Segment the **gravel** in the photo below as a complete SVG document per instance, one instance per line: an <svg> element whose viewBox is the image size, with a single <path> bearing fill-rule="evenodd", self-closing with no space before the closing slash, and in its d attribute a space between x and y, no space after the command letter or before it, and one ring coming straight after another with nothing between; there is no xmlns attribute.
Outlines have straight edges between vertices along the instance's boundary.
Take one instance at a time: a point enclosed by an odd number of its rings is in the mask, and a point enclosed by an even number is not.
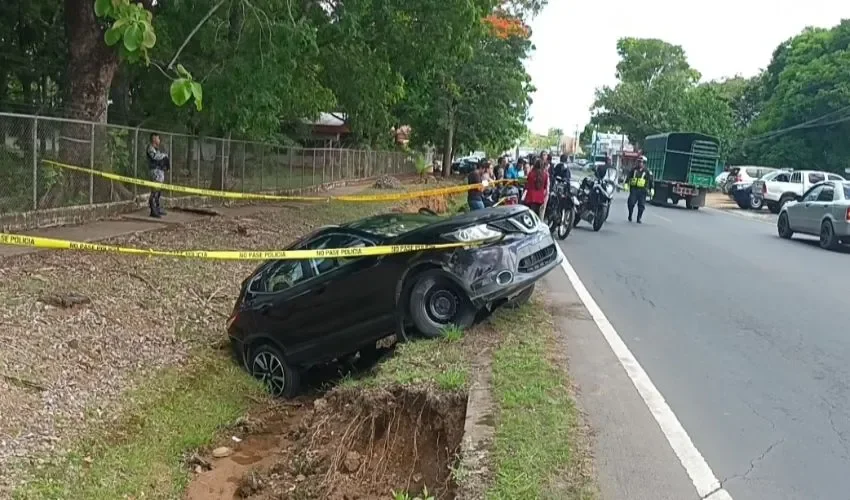
<svg viewBox="0 0 850 500"><path fill-rule="evenodd" d="M22 478L21 467L32 469L59 457L93 425L113 422L119 417L122 395L156 370L183 363L197 347L208 346L225 339L224 324L242 280L258 262L221 262L166 258L149 258L64 251L55 251L0 260L0 398L0 497L7 496ZM113 244L153 248L184 249L279 249L315 226L363 216L381 209L372 205L339 206L333 204L314 209L288 207L251 218L211 217L185 225L108 241ZM50 305L41 301L50 296L84 298L69 307Z"/></svg>

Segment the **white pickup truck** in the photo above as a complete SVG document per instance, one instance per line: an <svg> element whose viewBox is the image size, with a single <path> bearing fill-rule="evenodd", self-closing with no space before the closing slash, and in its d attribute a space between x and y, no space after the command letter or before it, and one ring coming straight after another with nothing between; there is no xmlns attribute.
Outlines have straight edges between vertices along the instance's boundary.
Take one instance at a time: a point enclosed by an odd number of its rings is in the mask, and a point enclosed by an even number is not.
<svg viewBox="0 0 850 500"><path fill-rule="evenodd" d="M823 171L811 170L801 170L799 171L783 172L768 179L759 179L754 181L752 185L752 197L763 199L763 203L773 214L778 214L784 204L802 195L812 186L826 180L844 181L844 178L836 174Z"/></svg>

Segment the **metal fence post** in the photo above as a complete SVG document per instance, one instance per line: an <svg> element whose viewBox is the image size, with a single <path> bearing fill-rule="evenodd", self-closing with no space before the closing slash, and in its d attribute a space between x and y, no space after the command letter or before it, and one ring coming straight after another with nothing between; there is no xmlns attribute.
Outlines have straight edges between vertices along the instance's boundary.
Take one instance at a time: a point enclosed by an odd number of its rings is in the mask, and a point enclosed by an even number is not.
<svg viewBox="0 0 850 500"><path fill-rule="evenodd" d="M221 162L220 183L220 189L225 191L225 181L226 177L225 170L227 164L226 159L227 152L226 150L228 145L225 139L221 138L222 144L221 150L222 152Z"/></svg>
<svg viewBox="0 0 850 500"><path fill-rule="evenodd" d="M263 177L265 177L266 171L266 143L262 143L260 146L260 193L266 189L266 185L263 182Z"/></svg>
<svg viewBox="0 0 850 500"><path fill-rule="evenodd" d="M89 187L89 203L90 205L94 203L94 172L93 174L94 167L95 145L95 123L92 123L90 129L90 160L89 167L92 172L90 172Z"/></svg>
<svg viewBox="0 0 850 500"><path fill-rule="evenodd" d="M315 185L315 177L316 159L317 153L316 155L316 150L314 147L312 150L312 168L311 183L311 187Z"/></svg>
<svg viewBox="0 0 850 500"><path fill-rule="evenodd" d="M134 150L133 173L133 178L139 178L138 171L139 145L139 128L136 128L134 140ZM138 195L138 186L134 184L133 186L134 200Z"/></svg>
<svg viewBox="0 0 850 500"><path fill-rule="evenodd" d="M35 117L32 129L32 151L33 155L32 170L32 183L33 181L32 194L33 210L38 210L38 154L39 150L38 143L38 118Z"/></svg>
<svg viewBox="0 0 850 500"><path fill-rule="evenodd" d="M196 139L196 150L197 154L196 167L196 187L201 187L201 165L203 142L202 138L199 134Z"/></svg>
<svg viewBox="0 0 850 500"><path fill-rule="evenodd" d="M173 135L169 133L168 139L169 137L168 153L172 158L177 156L174 154L173 141ZM173 175L174 165L172 164L168 171L168 182L173 184ZM171 196L174 196L173 192Z"/></svg>
<svg viewBox="0 0 850 500"><path fill-rule="evenodd" d="M287 190L291 187L293 176L294 149L291 145L288 149L288 156L289 176L287 182Z"/></svg>
<svg viewBox="0 0 850 500"><path fill-rule="evenodd" d="M247 142L243 142L243 155L241 165L241 183L242 187L240 191L245 192L245 174L246 158L247 152L246 150L247 146Z"/></svg>

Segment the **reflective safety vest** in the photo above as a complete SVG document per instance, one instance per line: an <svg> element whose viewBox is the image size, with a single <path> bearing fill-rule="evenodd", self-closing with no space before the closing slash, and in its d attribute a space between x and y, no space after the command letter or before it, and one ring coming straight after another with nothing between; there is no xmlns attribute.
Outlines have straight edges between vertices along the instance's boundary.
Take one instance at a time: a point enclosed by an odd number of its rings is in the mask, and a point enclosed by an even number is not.
<svg viewBox="0 0 850 500"><path fill-rule="evenodd" d="M643 172L637 173L631 178L629 183L631 187L640 188L645 188L647 183L646 174L646 169Z"/></svg>

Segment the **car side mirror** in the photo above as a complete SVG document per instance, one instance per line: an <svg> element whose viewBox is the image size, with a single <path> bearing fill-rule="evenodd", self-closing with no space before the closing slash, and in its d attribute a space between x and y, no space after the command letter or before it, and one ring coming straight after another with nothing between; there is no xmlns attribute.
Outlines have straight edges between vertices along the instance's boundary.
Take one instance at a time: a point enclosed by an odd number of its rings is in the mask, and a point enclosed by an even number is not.
<svg viewBox="0 0 850 500"><path fill-rule="evenodd" d="M795 201L800 202L802 202L803 198L802 196L795 196Z"/></svg>

